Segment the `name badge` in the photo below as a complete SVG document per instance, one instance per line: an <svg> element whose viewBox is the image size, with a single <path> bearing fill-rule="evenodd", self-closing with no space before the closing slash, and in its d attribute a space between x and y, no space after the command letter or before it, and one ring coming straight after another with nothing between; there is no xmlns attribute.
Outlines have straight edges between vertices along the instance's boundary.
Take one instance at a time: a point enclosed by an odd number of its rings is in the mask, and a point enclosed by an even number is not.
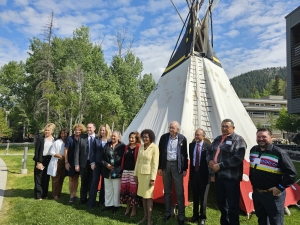
<svg viewBox="0 0 300 225"><path fill-rule="evenodd" d="M254 160L254 164L260 164L261 160L261 158L255 158Z"/></svg>
<svg viewBox="0 0 300 225"><path fill-rule="evenodd" d="M227 146L228 145L231 145L232 143L232 141L226 141Z"/></svg>

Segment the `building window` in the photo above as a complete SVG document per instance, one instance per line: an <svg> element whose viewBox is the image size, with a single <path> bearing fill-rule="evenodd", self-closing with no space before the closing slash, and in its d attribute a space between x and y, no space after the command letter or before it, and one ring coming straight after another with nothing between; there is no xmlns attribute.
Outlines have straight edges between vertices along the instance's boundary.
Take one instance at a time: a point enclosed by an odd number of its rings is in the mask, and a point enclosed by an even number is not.
<svg viewBox="0 0 300 225"><path fill-rule="evenodd" d="M266 118L267 117L267 113L266 112L254 111L249 111L248 113L250 117L262 118Z"/></svg>
<svg viewBox="0 0 300 225"><path fill-rule="evenodd" d="M281 107L281 105L279 104L270 104L271 107Z"/></svg>

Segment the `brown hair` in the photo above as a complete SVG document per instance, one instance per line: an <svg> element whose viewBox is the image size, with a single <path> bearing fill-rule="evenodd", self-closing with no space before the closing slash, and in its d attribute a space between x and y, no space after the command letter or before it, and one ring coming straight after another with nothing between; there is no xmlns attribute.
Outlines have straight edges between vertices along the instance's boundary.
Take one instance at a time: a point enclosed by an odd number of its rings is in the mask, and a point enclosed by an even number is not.
<svg viewBox="0 0 300 225"><path fill-rule="evenodd" d="M135 131L136 132L131 132L128 137L129 139L131 135L135 135L135 137L136 143L137 143L141 144L141 140L139 132Z"/></svg>

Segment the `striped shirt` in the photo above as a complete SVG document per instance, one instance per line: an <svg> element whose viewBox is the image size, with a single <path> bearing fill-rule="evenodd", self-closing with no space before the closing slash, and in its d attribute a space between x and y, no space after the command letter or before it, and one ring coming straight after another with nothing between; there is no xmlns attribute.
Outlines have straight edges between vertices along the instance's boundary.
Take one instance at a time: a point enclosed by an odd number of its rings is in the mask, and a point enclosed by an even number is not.
<svg viewBox="0 0 300 225"><path fill-rule="evenodd" d="M263 152L258 145L254 146L250 151L250 180L254 188L265 190L275 186L282 191L287 187L294 183L296 178L296 171L294 166L287 153L284 150L272 144L267 147Z"/></svg>

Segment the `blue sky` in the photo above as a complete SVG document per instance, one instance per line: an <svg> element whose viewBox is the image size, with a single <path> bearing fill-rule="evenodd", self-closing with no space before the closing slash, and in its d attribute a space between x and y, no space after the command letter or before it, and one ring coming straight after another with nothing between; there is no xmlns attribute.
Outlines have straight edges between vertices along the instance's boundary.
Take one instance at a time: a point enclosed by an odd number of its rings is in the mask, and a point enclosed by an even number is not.
<svg viewBox="0 0 300 225"><path fill-rule="evenodd" d="M168 62L180 31L182 27L182 23L170 0L84 0L0 0L0 67L12 60L18 61L27 59L28 54L29 38L35 36L42 38L42 29L53 9L55 17L55 35L61 37L71 37L74 30L83 25L90 27L92 43L101 43L104 51L106 61L109 65L112 56L116 54L115 35L117 28L127 30L128 40L134 39L132 50L142 61L144 66L144 73L152 73L157 82ZM286 35L285 16L299 6L299 1L293 0L221 0L213 12L214 44L214 49L224 68L229 78L251 70L269 67L286 66ZM188 9L185 0L173 0L184 19L187 15Z"/></svg>

